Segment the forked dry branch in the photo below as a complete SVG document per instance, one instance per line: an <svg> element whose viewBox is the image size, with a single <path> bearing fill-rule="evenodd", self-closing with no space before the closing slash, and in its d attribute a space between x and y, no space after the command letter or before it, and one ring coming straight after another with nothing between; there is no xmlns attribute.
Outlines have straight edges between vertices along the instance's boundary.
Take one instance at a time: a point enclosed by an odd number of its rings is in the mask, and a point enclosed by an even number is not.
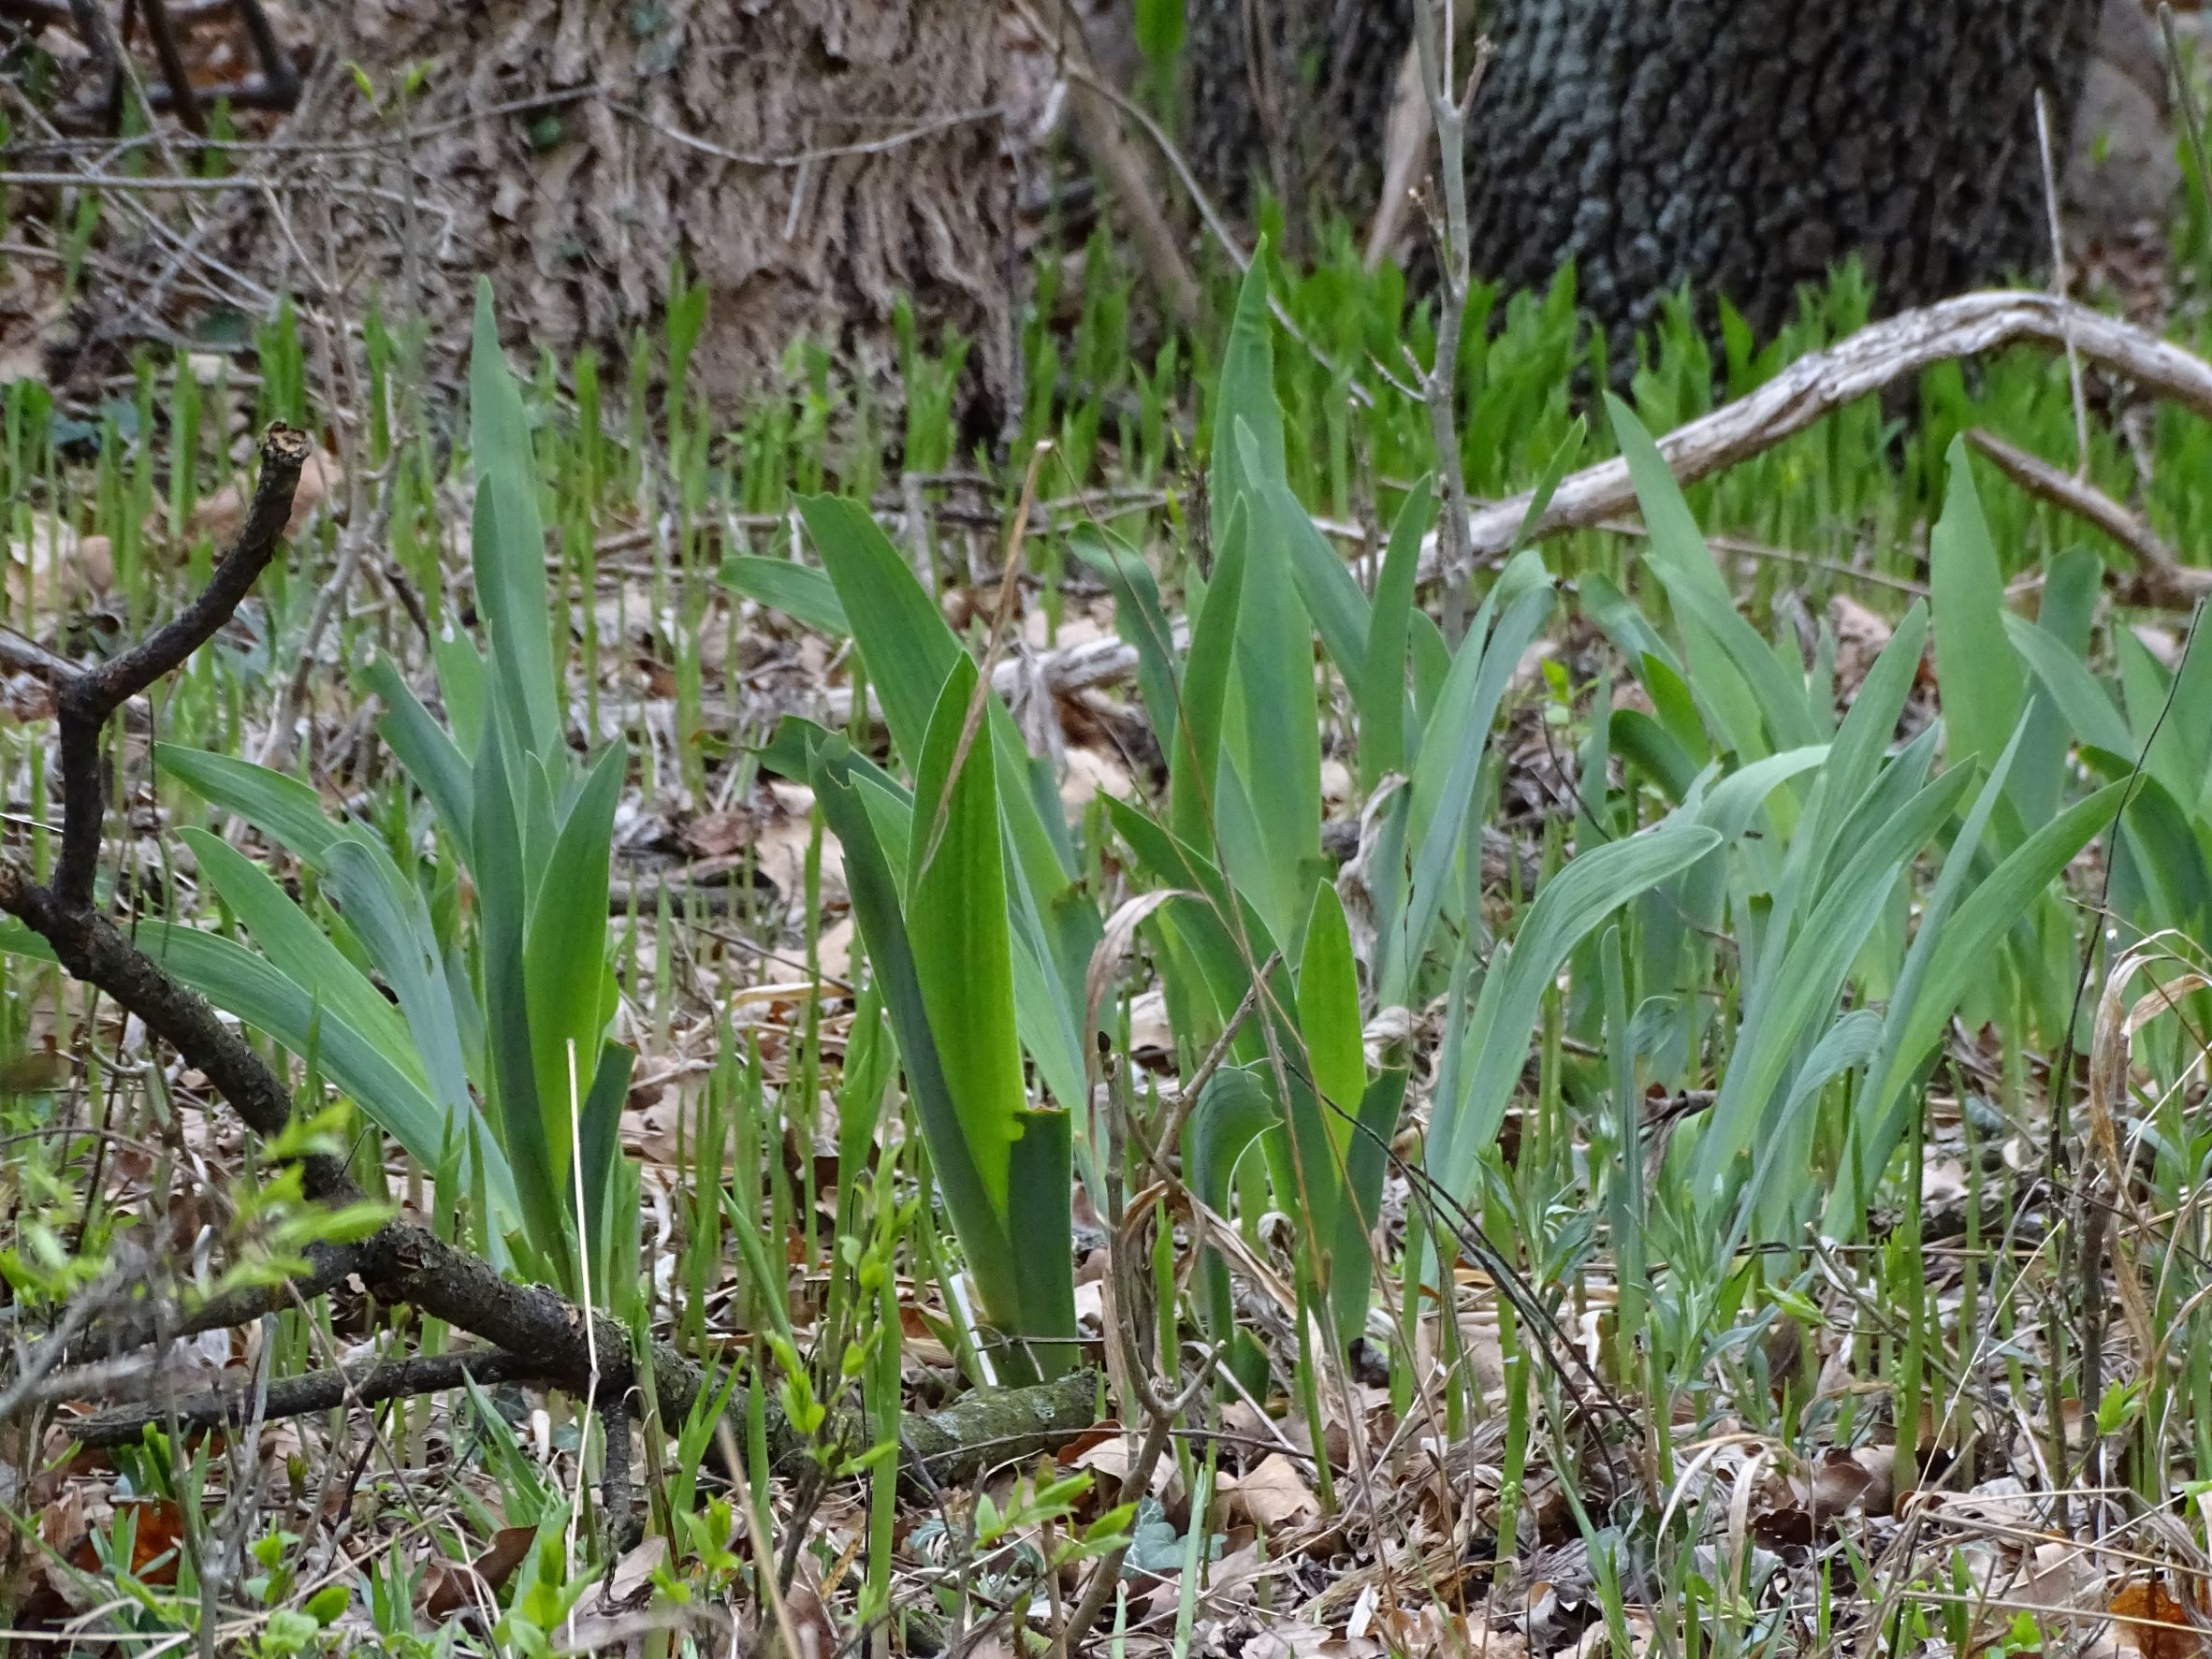
<svg viewBox="0 0 2212 1659"><path fill-rule="evenodd" d="M36 882L13 856L0 856L0 907L39 934L72 978L96 988L178 1053L262 1141L276 1141L294 1121L294 1098L286 1083L234 1027L137 945L100 908L95 885L105 815L103 733L113 713L177 668L223 627L277 553L310 444L307 435L278 423L265 433L253 503L238 536L204 589L168 623L97 668L53 670L63 788L61 849L51 882ZM65 1363L95 1361L194 1332L236 1325L356 1279L380 1302L407 1305L489 1345L463 1355L389 1362L357 1374L318 1373L272 1387L265 1419L458 1387L465 1374L487 1379L525 1380L642 1416L647 1409L628 1330L603 1313L588 1333L584 1309L545 1287L510 1282L486 1259L450 1245L427 1228L393 1219L359 1244L311 1247L309 1273L286 1284L184 1309L151 1286L143 1301L77 1329L65 1316L51 1340L66 1341ZM970 1403L966 1412L911 1419L902 1438L922 1466L939 1480L968 1478L981 1458L995 1462L1048 1447L1090 1419L1093 1380L1081 1373L1046 1389L1011 1391L1023 1398ZM217 1393L142 1410L119 1410L83 1425L91 1441L109 1445L176 1412L190 1425L242 1420L243 1402ZM680 1421L710 1379L670 1344L655 1342L650 1360L661 1420ZM334 1208L365 1197L337 1157L311 1154L301 1171L308 1198ZM778 1421L770 1448L779 1460L798 1449L797 1437ZM627 1470L609 1469L609 1490L628 1491Z"/></svg>
<svg viewBox="0 0 2212 1659"><path fill-rule="evenodd" d="M1684 425L1657 442L1678 481L1692 484L1752 458L1847 405L1940 363L2026 342L2062 352L2070 342L2083 359L2134 383L2138 389L2176 402L2212 420L2212 364L2184 348L2112 316L2042 292L2001 290L1971 294L1891 316L1795 362L1747 396ZM1542 540L1635 510L1637 500L1625 461L1617 458L1566 476L1530 531L1530 540ZM1477 565L1496 562L1511 549L1533 497L1525 493L1477 510L1469 526L1469 556ZM1430 581L1449 578L1448 558L1433 538L1424 547L1420 575Z"/></svg>
<svg viewBox="0 0 2212 1659"><path fill-rule="evenodd" d="M1758 389L1661 437L1658 446L1680 482L1693 484L1753 458L1848 405L1936 365L2024 342L2063 352L2070 334L2082 359L2212 421L2212 363L2144 329L2051 295L2024 291L1994 291L1969 295L1876 322L1823 351L1801 357ZM2046 484L2013 458L2032 458L1975 438L1978 446L2022 486L2104 530L2135 554L2142 567L2115 576L2113 597L2121 604L2186 609L2212 578L2173 560L2157 564L2158 543L2128 511L2067 480L2065 488ZM1535 543L1637 514L1637 500L1625 462L1616 458L1564 476L1526 536ZM1131 645L1110 636L999 664L994 682L1001 694L1011 694L1026 674L1060 696L1124 680L1136 674L1139 654ZM1527 492L1474 509L1467 528L1466 570L1496 565L1513 549L1533 499ZM1433 531L1423 544L1419 579L1431 587L1454 575L1455 560ZM1172 623L1177 647L1188 636L1182 618ZM833 715L850 710L832 696Z"/></svg>
<svg viewBox="0 0 2212 1659"><path fill-rule="evenodd" d="M282 1137L295 1117L288 1084L234 1027L145 953L102 908L97 880L106 816L105 732L115 714L174 672L226 623L277 553L310 444L306 435L279 425L265 435L254 501L239 535L204 589L170 621L105 664L81 670L41 652L25 662L49 680L58 713L63 830L52 880L39 883L13 858L0 857L0 907L40 935L71 976L98 989L179 1055L264 1141ZM485 1259L450 1246L428 1229L394 1219L361 1243L313 1248L308 1272L285 1286L185 1307L153 1288L126 1308L55 1327L67 1352L41 1358L42 1366L91 1364L196 1332L234 1325L356 1279L380 1302L406 1304L486 1344L462 1355L296 1378L271 1392L268 1416L456 1385L463 1374L524 1380L642 1416L646 1409L628 1331L604 1315L589 1332L583 1309L546 1288L512 1283ZM1660 447L1681 480L1701 479L1768 448L1841 407L1933 364L2025 341L2061 349L2070 338L2085 359L2212 418L2212 364L2137 328L2039 293L1976 294L1879 323L1792 366L1757 392L1672 432ZM1081 1374L1014 1401L966 1401L952 1413L909 1419L904 1439L928 1478L960 1480L982 1463L1044 1448L1089 1419L1094 1380ZM1986 441L1982 446L2018 482L2111 531L2140 561L2115 591L2124 603L2173 604L2203 593L2207 579L2179 562L2124 509L2073 484L2059 490L2019 453ZM1599 523L1635 505L1626 466L1616 459L1565 478L1532 529L1536 539ZM1002 667L999 680L1032 672L1057 692L1116 678L1135 667L1129 648L1105 641ZM710 1381L701 1366L659 1342L649 1356L661 1421L680 1419ZM1511 546L1528 506L1524 497L1478 509L1468 523L1468 568L1494 561ZM312 1201L337 1206L364 1197L335 1157L307 1158L303 1185ZM240 1403L216 1393L166 1405L195 1424L229 1420ZM83 1425L95 1439L125 1437L153 1414L119 1411ZM1422 569L1433 579L1455 575L1433 546ZM779 1455L795 1448L788 1430L774 1437ZM627 1507L627 1478L609 1481Z"/></svg>

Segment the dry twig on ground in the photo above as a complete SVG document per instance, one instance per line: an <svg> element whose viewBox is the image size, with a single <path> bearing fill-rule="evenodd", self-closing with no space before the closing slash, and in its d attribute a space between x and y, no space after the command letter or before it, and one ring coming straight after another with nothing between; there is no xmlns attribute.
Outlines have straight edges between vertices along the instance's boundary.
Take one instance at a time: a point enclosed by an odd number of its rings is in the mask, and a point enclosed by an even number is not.
<svg viewBox="0 0 2212 1659"><path fill-rule="evenodd" d="M2188 609L2212 589L2212 570L2184 565L2144 519L2091 485L1986 430L1975 428L1966 434L1969 442L2026 492L2077 517L2107 534L2136 558L2137 570L2114 583L2113 596L2117 603L2157 608Z"/></svg>

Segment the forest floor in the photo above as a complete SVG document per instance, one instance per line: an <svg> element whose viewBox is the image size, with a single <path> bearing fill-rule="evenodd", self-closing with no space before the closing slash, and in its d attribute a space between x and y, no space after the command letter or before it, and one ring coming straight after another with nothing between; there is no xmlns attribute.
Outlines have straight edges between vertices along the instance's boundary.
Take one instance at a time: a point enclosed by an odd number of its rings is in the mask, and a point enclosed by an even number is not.
<svg viewBox="0 0 2212 1659"><path fill-rule="evenodd" d="M1587 345L1563 297L1517 300L1468 355L1457 419L1473 495L1507 503L1626 455L1640 505L1561 525L1461 591L1434 570L1429 411L1366 366L1428 349L1426 316L1348 261L1261 272L1296 335L1270 327L1225 273L1190 337L1151 335L1115 249L1041 262L1019 427L994 454L956 451L947 358L914 353L895 420L810 361L798 391L732 412L684 393L686 292L628 373L515 357L542 534L517 561L476 502L495 447L411 342L365 320L283 313L222 349L139 350L112 374L56 375L51 333L0 356L5 849L41 881L60 856L54 665L98 664L179 610L248 524L260 434L280 420L312 435L282 554L208 646L119 720L98 897L138 941L237 1018L375 1201L726 1375L729 1394L611 1435L590 1403L522 1370L367 1398L297 1383L467 1351L466 1334L345 1280L234 1326L79 1365L71 1333L149 1293L179 1310L273 1277L327 1232L207 1074L8 933L0 992L5 1637L30 1652L1052 1653L1076 1637L1112 1652L1703 1659L1783 1652L2197 1655L2212 1638L2212 1126L2205 1121L2212 830L2212 657L2190 604L2129 584L2153 548L2190 574L2212 539L2205 216L2151 262L2091 264L2088 289L2198 362L2158 397L2107 360L2025 345L1914 375L1909 422L1870 396L1678 493L1648 447L1862 329L1867 298L1847 273L1759 357L1667 327L1616 412L1579 391ZM1003 1242L1069 1275L1069 1330L1008 1329L884 964L891 925L973 996L926 1009L945 1055L1011 1056L1015 1094L1073 1112L1065 1178ZM455 821L412 706L457 757L500 729L506 691L558 706L536 781L550 823L614 753L604 835L528 911L582 894L589 940L502 996L484 820ZM625 1056L592 1215L489 1196L466 1171L526 1166L496 1036L604 980L604 1034ZM980 837L949 803L910 865L874 844L910 831L972 658L1003 697L971 764L997 791ZM23 226L0 249L11 307L74 330L104 281L104 250ZM2094 528L1971 448L1980 431L2035 455L2121 514ZM932 921L924 896L940 835L973 855ZM509 640L520 588L547 644L535 681ZM318 824L391 866L385 890L330 853ZM480 1142L409 1142L449 1065L439 1118ZM572 1085L578 1207L593 1075ZM377 892L425 948L384 953ZM1301 1163L1302 1100L1334 1164Z"/></svg>

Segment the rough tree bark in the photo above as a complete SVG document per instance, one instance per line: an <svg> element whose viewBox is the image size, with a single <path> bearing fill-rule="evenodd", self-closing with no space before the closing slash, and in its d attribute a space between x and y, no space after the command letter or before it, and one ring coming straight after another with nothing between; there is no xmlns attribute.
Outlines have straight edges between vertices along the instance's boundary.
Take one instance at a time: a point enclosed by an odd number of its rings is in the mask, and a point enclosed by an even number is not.
<svg viewBox="0 0 2212 1659"><path fill-rule="evenodd" d="M1681 283L1729 298L1762 337L1788 320L1796 289L1855 253L1886 310L1917 305L2047 264L2048 234L2034 115L2035 93L2044 90L2061 154L2101 0L1849 0L1812 7L1786 0L1499 0L1486 26L1498 50L1474 111L1470 158L1474 248L1491 274L1514 285L1538 284L1571 257L1581 300L1621 345Z"/></svg>
<svg viewBox="0 0 2212 1659"><path fill-rule="evenodd" d="M477 273L501 280L501 314L517 337L564 352L589 341L620 359L636 327L657 328L668 274L677 260L709 293L708 317L692 363L692 381L715 397L737 397L772 380L795 336L830 345L847 369L873 380L895 360L895 302L910 296L925 342L951 329L969 341L970 417L989 423L1014 384L1014 175L1007 140L1009 62L990 15L968 0L781 0L764 7L715 0L494 0L460 7L434 0L364 0L325 14L319 72L286 138L355 145L319 166L357 186L331 217L332 259L321 257L319 222L299 238L310 269L290 273L295 288L342 274L353 301L373 284L394 313L461 324ZM349 62L364 65L379 97L374 107L355 86ZM394 90L413 65L425 70L403 108ZM285 245L262 225L246 238L262 248Z"/></svg>
<svg viewBox="0 0 2212 1659"><path fill-rule="evenodd" d="M1312 207L1332 207L1363 219L1380 184L1393 81L1410 37L1416 0L1189 0L1184 62L1184 137L1193 166L1209 192L1232 210L1249 211L1259 186L1283 205L1293 236L1312 228Z"/></svg>
<svg viewBox="0 0 2212 1659"><path fill-rule="evenodd" d="M1541 286L1572 259L1583 305L1620 346L1685 282L1703 296L1725 295L1762 335L1788 320L1796 289L1856 253L1887 311L1926 302L2047 263L2047 235L2032 102L2039 87L2048 99L2060 160L2102 0L1839 0L1816 7L1783 0L1492 0L1476 22L1497 48L1471 115L1468 159L1477 270L1514 287ZM1201 0L1191 24L1192 144L1210 179L1228 190L1251 175L1288 181L1295 206L1321 196L1360 222L1374 211L1371 172L1346 178L1273 158L1296 133L1314 133L1324 155L1346 144L1378 161L1395 70L1408 38L1412 0Z"/></svg>

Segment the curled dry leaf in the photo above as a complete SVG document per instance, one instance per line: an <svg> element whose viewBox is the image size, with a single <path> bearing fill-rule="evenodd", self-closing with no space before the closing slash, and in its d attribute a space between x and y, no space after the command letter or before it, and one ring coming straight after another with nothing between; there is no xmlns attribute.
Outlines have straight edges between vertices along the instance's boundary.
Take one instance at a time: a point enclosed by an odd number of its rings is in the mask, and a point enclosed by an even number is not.
<svg viewBox="0 0 2212 1659"><path fill-rule="evenodd" d="M11 616L21 627L31 627L91 586L83 561L82 540L78 531L54 513L31 514L24 536L7 545L6 588ZM111 560L107 573L111 581Z"/></svg>
<svg viewBox="0 0 2212 1659"><path fill-rule="evenodd" d="M827 979L844 982L851 982L854 920L849 913L820 933L816 947L816 959L821 974Z"/></svg>
<svg viewBox="0 0 2212 1659"><path fill-rule="evenodd" d="M1628 1638L1626 1652L1621 1651L1608 1623L1603 1621L1590 1626L1572 1651L1573 1659L1644 1659L1651 1650L1655 1637L1655 1627L1647 1613L1633 1608L1626 1610L1623 1620Z"/></svg>
<svg viewBox="0 0 2212 1659"><path fill-rule="evenodd" d="M1174 1052L1172 1029L1168 1017L1164 995L1155 988L1145 991L1130 1000L1128 1007L1129 1050L1132 1058L1142 1064L1157 1066L1171 1061Z"/></svg>
<svg viewBox="0 0 2212 1659"><path fill-rule="evenodd" d="M1318 1515L1319 1503L1296 1463L1280 1451L1269 1453L1250 1471L1240 1477L1224 1477L1220 1485L1233 1506L1259 1526L1273 1534L1293 1523Z"/></svg>
<svg viewBox="0 0 2212 1659"><path fill-rule="evenodd" d="M1172 899L1191 895L1181 889L1160 889L1130 898L1118 907L1109 918L1090 959L1085 977L1085 1029L1097 1030L1099 1012L1107 993L1132 949L1137 930L1149 917ZM1134 1020L1135 1004L1130 1011Z"/></svg>
<svg viewBox="0 0 2212 1659"><path fill-rule="evenodd" d="M1111 1440L1124 1438L1128 1433L1118 1419L1108 1419L1074 1434L1054 1451L1055 1462L1062 1468L1096 1467L1080 1462L1088 1452Z"/></svg>
<svg viewBox="0 0 2212 1659"><path fill-rule="evenodd" d="M749 840L749 827L742 814L733 811L710 811L694 818L680 830L678 838L685 851L697 858L722 858L734 853Z"/></svg>
<svg viewBox="0 0 2212 1659"><path fill-rule="evenodd" d="M177 1579L182 1527L182 1512L168 1500L151 1500L118 1506L117 1520L127 1510L136 1518L131 1543L130 1572L144 1583L155 1586L173 1585ZM86 1574L105 1573L101 1555L89 1530L66 1553L70 1564Z"/></svg>
<svg viewBox="0 0 2212 1659"><path fill-rule="evenodd" d="M1082 1448L1070 1457L1062 1452L1062 1466L1091 1472L1102 1481L1119 1482L1126 1478L1136 1459L1136 1435L1121 1424L1097 1425L1095 1440L1086 1435Z"/></svg>
<svg viewBox="0 0 2212 1659"><path fill-rule="evenodd" d="M343 473L335 458L317 446L302 468L284 534L297 536L318 507L337 495L343 486ZM203 535L222 544L234 537L243 523L251 499L250 486L242 494L239 484L230 484L197 502L186 519L186 536Z"/></svg>
<svg viewBox="0 0 2212 1659"><path fill-rule="evenodd" d="M2068 1541L2055 1540L2038 1546L2030 1553L2015 1594L2027 1604L2059 1614L2095 1613L2098 1594L2105 1577L2091 1552Z"/></svg>
<svg viewBox="0 0 2212 1659"><path fill-rule="evenodd" d="M603 1591L603 1606L614 1608L641 1605L650 1591L652 1575L666 1563L669 1544L664 1536L656 1535L646 1538L619 1558Z"/></svg>
<svg viewBox="0 0 2212 1659"><path fill-rule="evenodd" d="M786 1611L799 1652L793 1659L831 1659L841 1651L837 1632L822 1597L804 1575L786 1593Z"/></svg>
<svg viewBox="0 0 2212 1659"><path fill-rule="evenodd" d="M1829 601L1826 611L1837 641L1835 667L1838 698L1845 704L1855 698L1874 661L1888 644L1894 632L1890 623L1878 613L1847 593L1836 593Z"/></svg>
<svg viewBox="0 0 2212 1659"><path fill-rule="evenodd" d="M1100 794L1118 799L1128 799L1137 795L1136 786L1126 766L1115 757L1091 748L1071 746L1066 749L1058 793L1063 807L1070 812L1078 812Z"/></svg>

